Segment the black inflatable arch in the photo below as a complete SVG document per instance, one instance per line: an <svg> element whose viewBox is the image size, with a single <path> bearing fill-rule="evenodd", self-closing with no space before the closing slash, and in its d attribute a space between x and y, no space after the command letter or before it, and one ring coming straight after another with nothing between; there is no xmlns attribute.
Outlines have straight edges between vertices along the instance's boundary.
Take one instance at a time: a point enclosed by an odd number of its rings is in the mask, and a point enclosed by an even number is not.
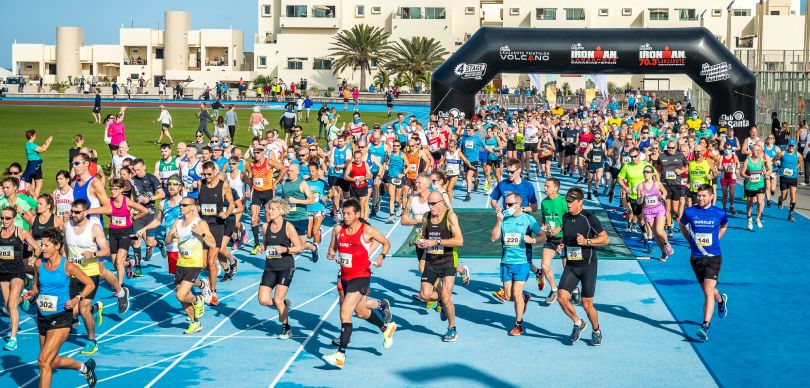
<svg viewBox="0 0 810 388"><path fill-rule="evenodd" d="M685 73L711 96L710 115L716 124L721 117L734 129L748 128L755 123L755 76L705 28L659 29L542 29L482 27L433 73L431 83L431 113L463 113L470 118L474 112L475 94L499 73L654 74ZM737 135L747 136L747 132L737 131Z"/></svg>

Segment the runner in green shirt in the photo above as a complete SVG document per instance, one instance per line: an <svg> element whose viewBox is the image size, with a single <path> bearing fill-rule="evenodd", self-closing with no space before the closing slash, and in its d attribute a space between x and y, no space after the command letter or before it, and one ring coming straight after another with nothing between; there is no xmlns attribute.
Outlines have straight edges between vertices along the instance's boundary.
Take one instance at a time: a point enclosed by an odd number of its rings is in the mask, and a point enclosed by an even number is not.
<svg viewBox="0 0 810 388"><path fill-rule="evenodd" d="M0 196L0 209L7 207L13 207L17 209L17 214L14 222L15 226L24 228L26 230L30 229L28 220L33 220L35 216L33 209L36 209L36 201L32 198L26 195L19 193L19 181L15 178L8 177L2 181L2 196Z"/></svg>
<svg viewBox="0 0 810 388"><path fill-rule="evenodd" d="M563 196L559 195L560 180L554 178L548 178L544 186L546 197L541 202L540 206L541 224L542 229L548 236L542 252L542 264L541 262L542 273L548 282L551 288L549 295L546 298L546 304L554 303L557 297L558 290L554 278L554 274L551 267L551 263L556 254L556 250L561 241L562 235L562 217L568 210L567 203Z"/></svg>

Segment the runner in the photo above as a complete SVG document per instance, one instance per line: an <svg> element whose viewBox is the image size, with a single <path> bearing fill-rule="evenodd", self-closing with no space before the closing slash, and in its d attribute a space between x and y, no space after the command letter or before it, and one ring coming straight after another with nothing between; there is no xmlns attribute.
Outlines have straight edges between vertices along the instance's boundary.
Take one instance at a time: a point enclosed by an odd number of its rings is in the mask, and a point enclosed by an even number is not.
<svg viewBox="0 0 810 388"><path fill-rule="evenodd" d="M329 174L328 182L331 193L333 205L332 213L337 217L336 222L340 222L340 216L338 212L343 199L348 192L350 187L350 183L344 179L347 166L350 162L352 157L351 146L346 144L347 140L346 136L341 136L335 139L334 147L332 147L328 156L328 161L327 165L329 169L328 176Z"/></svg>
<svg viewBox="0 0 810 388"><path fill-rule="evenodd" d="M204 314L204 299L212 297L210 289L205 282L197 279L206 264L206 258L211 257L208 251L218 249L216 242L206 223L199 218L197 200L187 197L182 199L179 206L182 217L176 220L166 236L166 244L177 244L179 252L175 276L176 297L191 322L183 334L193 334L202 330L202 325L199 320ZM195 295L192 289L194 285L199 287L203 295Z"/></svg>
<svg viewBox="0 0 810 388"><path fill-rule="evenodd" d="M147 209L123 195L124 185L123 179L119 178L114 178L110 180L110 189L111 193L110 202L110 206L111 210L109 214L110 218L109 232L110 250L113 260L113 264L117 271L117 282L123 286L125 274L127 279L133 277L133 267L136 265L134 260L126 261L132 238L136 236L133 231L133 212L137 212L139 217L147 214Z"/></svg>
<svg viewBox="0 0 810 388"><path fill-rule="evenodd" d="M238 265L227 246L227 241L224 241L226 220L234 213L234 201L230 185L219 178L217 166L211 161L206 161L202 167L203 182L199 192L199 202L201 218L207 224L217 248L209 250L205 267L208 271L208 278L211 294L211 299L206 298L205 303L218 306L217 287L218 268L217 261L225 272L222 281L228 281L238 272Z"/></svg>
<svg viewBox="0 0 810 388"><path fill-rule="evenodd" d="M757 204L756 220L758 229L763 227L761 219L764 205L764 193L765 189L764 176L771 173L771 166L764 158L762 154L762 147L758 145L753 145L751 149L751 153L744 163L740 175L745 179L744 188L747 200L746 205L747 229L753 231L752 216L752 207Z"/></svg>
<svg viewBox="0 0 810 388"><path fill-rule="evenodd" d="M638 148L633 147L629 151L630 162L624 162L618 175L621 188L623 193L627 193L625 197L628 211L627 217L628 221L628 228L631 233L637 231L636 227L643 227L642 206L638 203L637 190L637 186L644 181L643 169L651 165L640 157L642 154ZM651 247L652 236L648 236L647 231L642 231L642 241L649 251Z"/></svg>
<svg viewBox="0 0 810 388"><path fill-rule="evenodd" d="M83 283L87 289L86 283L73 276L70 286L70 295L76 296L82 293L81 301L74 306L74 317L77 311L81 315L87 334L87 339L80 354L92 354L98 351L98 345L95 338L96 320L99 326L102 324L102 314L104 306L101 301L94 302L99 282L100 272L103 267L98 258L108 256L110 252L106 238L100 225L89 218L88 213L91 204L83 198L79 198L74 201L71 209L70 222L65 228L65 244L69 262L77 266L95 284L88 295L79 288ZM125 313L128 309L128 290L124 288L124 296L119 298L119 314ZM116 284L114 277L111 283Z"/></svg>
<svg viewBox="0 0 810 388"><path fill-rule="evenodd" d="M457 216L445 207L445 200L439 192L435 191L428 195L428 204L431 209L423 219L421 238L416 245L425 251L425 266L421 276L420 296L422 300L429 302L438 301L441 308L440 315L442 320L448 320L448 328L446 334L441 338L445 342L455 342L458 337L455 322L455 307L452 300L452 291L458 265L458 256L457 247L463 246L463 238Z"/></svg>
<svg viewBox="0 0 810 388"><path fill-rule="evenodd" d="M156 145L162 143L164 134L169 140L169 144L173 144L174 142L171 136L169 129L173 127L173 121L170 113L166 110L165 105L159 105L160 113L158 118L153 121L161 123L161 132L158 140L154 142Z"/></svg>
<svg viewBox="0 0 810 388"><path fill-rule="evenodd" d="M443 187L447 193L452 205L453 190L461 173L461 165L463 162L466 166L470 165L469 161L464 157L463 153L459 150L457 141L451 140L449 143L448 149L442 154L442 158L440 164L440 168L447 173L446 174L448 181ZM486 172L489 168L489 160L488 163L485 167ZM484 173L487 175L487 182L489 181L488 174ZM488 183L486 185L488 188Z"/></svg>
<svg viewBox="0 0 810 388"><path fill-rule="evenodd" d="M684 208L685 202L685 196L682 195L684 190L682 183L681 176L688 171L686 160L683 155L677 151L677 144L674 140L666 143L666 152L659 155L657 163L658 168L661 174L664 178L662 182L666 191L665 207L666 209L666 221L667 237L672 238L674 234L674 223L679 220Z"/></svg>
<svg viewBox="0 0 810 388"><path fill-rule="evenodd" d="M653 236L661 252L660 261L664 262L670 256L675 252L668 241L664 227L666 215L666 210L664 207L663 202L666 197L666 190L660 182L653 166L646 166L643 171L645 180L637 187L637 197L643 205L643 212L645 220L645 228L648 234Z"/></svg>
<svg viewBox="0 0 810 388"><path fill-rule="evenodd" d="M389 156L387 166L385 170L385 175L384 182L386 183L389 200L389 216L385 223L389 224L394 224L394 217L402 215L402 207L405 200L405 186L403 185L405 176L405 159L401 151L402 143L395 139L392 144L392 150ZM399 203L399 209L397 206Z"/></svg>
<svg viewBox="0 0 810 388"><path fill-rule="evenodd" d="M24 295L23 299L27 301L36 299L38 307L37 324L39 335L40 350L38 366L40 371L39 387L51 387L54 369L69 369L78 370L86 379L91 388L96 385L95 364L94 358L89 358L83 363L59 355L59 350L70 334L73 318L72 310L86 298L92 298L91 294L95 294L95 283L82 270L62 256L65 245L65 240L61 232L51 228L43 234L42 245L42 259L36 261L33 288ZM75 294L69 291L78 288L81 284L81 290Z"/></svg>
<svg viewBox="0 0 810 388"><path fill-rule="evenodd" d="M319 246L322 238L322 224L326 213L326 209L324 202L328 199L326 187L326 183L320 175L320 171L318 166L315 162L319 161L314 156L310 163L307 167L309 171L309 176L306 182L314 198L314 202L306 206L308 218L308 223L306 237L311 240L315 246ZM313 262L318 260L318 255L313 255Z"/></svg>
<svg viewBox="0 0 810 388"><path fill-rule="evenodd" d="M719 243L727 230L728 222L726 214L723 210L711 205L714 191L710 185L704 184L698 188L696 205L686 208L683 215L681 232L685 240L689 241L691 253L690 261L694 274L704 293L703 314L703 322L697 333L698 338L704 341L708 340L708 332L714 309L714 303L718 302L718 316L722 319L728 315L727 304L728 296L718 291L716 287L722 264L722 257Z"/></svg>
<svg viewBox="0 0 810 388"><path fill-rule="evenodd" d="M587 199L592 200L592 192L594 196L599 196L599 189L602 179L606 155L607 157L607 149L604 143L602 143L602 133L597 133L593 135L592 140L587 146L582 158L583 160L582 165L587 167Z"/></svg>
<svg viewBox="0 0 810 388"><path fill-rule="evenodd" d="M579 318L574 307L569 300L571 294L578 284L582 284L581 297L581 303L593 328L590 346L599 346L602 342L602 335L598 320L598 313L592 301L595 293L597 274L597 255L594 247L603 246L609 244L609 238L595 215L583 209L582 204L584 197L582 190L575 187L568 190L565 199L568 204L568 211L563 218L562 229L563 235L561 244L557 248L558 253L565 252L566 262L559 284L560 290L558 300L562 310L574 322L574 327L569 339L570 344L576 343L587 326L586 322Z"/></svg>
<svg viewBox="0 0 810 388"><path fill-rule="evenodd" d="M540 209L542 228L548 238L544 244L542 254L541 270L551 289L544 302L549 305L556 301L558 294L558 289L554 277L554 273L551 267L552 262L557 253L557 247L561 244L562 232L562 221L563 217L568 210L567 202L563 196L559 195L560 180L555 178L548 178L544 185L544 189L546 196L541 202ZM542 277L540 277L540 282L537 287L542 291L543 286Z"/></svg>
<svg viewBox="0 0 810 388"><path fill-rule="evenodd" d="M67 222L73 200L73 189L71 183L70 173L65 170L59 170L56 175L57 188L53 192L52 196L55 203L55 210L57 218L61 218L63 222Z"/></svg>
<svg viewBox="0 0 810 388"><path fill-rule="evenodd" d="M286 296L295 271L295 261L292 254L299 253L304 248L293 224L284 219L291 210L291 206L283 200L275 199L268 202L266 209L268 222L263 225L263 239L264 253L266 257L265 265L258 293L259 303L264 306L274 306L278 311L278 315L282 328L278 338L284 340L291 338L291 330L288 319L291 302Z"/></svg>
<svg viewBox="0 0 810 388"><path fill-rule="evenodd" d="M181 165L179 156L172 156L172 148L170 144L163 144L160 146L161 158L155 163L154 176L158 177L161 183L165 186L167 179L172 176L180 173Z"/></svg>
<svg viewBox="0 0 810 388"><path fill-rule="evenodd" d="M788 140L787 151L780 152L776 158L780 163L779 167L780 179L780 196L778 202L779 209L783 208L783 203L787 198L789 192L790 195L790 204L788 217L788 221L795 222L794 214L796 203L796 197L799 173L804 164L804 157L797 151L795 139Z"/></svg>
<svg viewBox="0 0 810 388"><path fill-rule="evenodd" d="M361 217L368 220L369 212L369 192L368 181L373 177L369 166L364 160L362 151L356 150L353 154L353 161L345 168L343 180L350 182L349 196L358 199L361 205Z"/></svg>
<svg viewBox="0 0 810 388"><path fill-rule="evenodd" d="M160 211L158 211L155 218L141 229L136 231L136 235L140 238L145 238L146 229L155 229L156 238L164 241L168 240L166 234L171 228L174 223L181 215L180 203L182 199L182 181L178 174L168 178L166 182L166 187L167 197L160 201ZM165 256L168 262L168 272L175 275L179 251L176 243L172 242L169 244L165 244Z"/></svg>
<svg viewBox="0 0 810 388"><path fill-rule="evenodd" d="M311 252L311 261L315 263L318 259L318 245L311 243L307 241L307 232L309 224L309 219L307 206L314 204L316 199L309 185L299 173L299 164L291 164L281 186L282 194L282 198L290 205L285 218L295 229L300 240L296 245L300 245L300 250L307 250Z"/></svg>
<svg viewBox="0 0 810 388"><path fill-rule="evenodd" d="M529 293L524 293L524 287L532 267L531 260L532 245L537 243L537 238L543 234L540 226L534 218L523 211L521 195L515 193L510 193L504 197L504 211L499 206L496 211L496 222L490 234L490 241L500 240L503 250L500 267L500 277L503 284L503 301L514 300L516 319L515 326L507 333L512 336L522 335L524 331L523 326L523 315L530 299Z"/></svg>
<svg viewBox="0 0 810 388"><path fill-rule="evenodd" d="M727 203L731 203L729 210L732 215L736 215L736 209L734 208L735 196L737 181L736 179L740 164L739 160L734 152L731 144L726 144L720 162L720 166L722 171L723 177L721 180L722 198L722 205L724 212L727 208Z"/></svg>
<svg viewBox="0 0 810 388"><path fill-rule="evenodd" d="M477 191L478 187L478 181L477 177L478 173L479 157L479 153L482 151L486 151L484 142L479 135L473 133L475 128L472 124L468 124L465 132L460 141L463 147L463 155L469 162L465 171L466 183L466 195L464 199L467 202L471 200L471 191Z"/></svg>
<svg viewBox="0 0 810 388"><path fill-rule="evenodd" d="M17 332L19 327L20 317L18 307L25 277L25 261L30 258L24 256L25 244L32 249L33 257L39 257L40 247L28 231L19 227L14 224L17 214L15 207L5 207L0 212L0 269L0 288L2 292L4 307L10 319L9 325L10 336L3 349L11 352L17 348Z"/></svg>
<svg viewBox="0 0 810 388"><path fill-rule="evenodd" d="M339 346L335 353L323 356L324 361L331 365L343 368L346 360L345 352L350 340L352 332L352 313L379 328L383 337L383 346L386 350L393 346L393 335L397 327L396 322L387 324L378 316L368 309L366 302L366 297L369 292L371 271L371 265L369 248L374 241L382 245L382 250L373 263L376 268L381 266L390 249L390 241L375 228L360 221L359 217L361 209L360 204L356 199L350 198L342 204L344 220L343 225L336 225L334 231L327 258L331 260L335 259L342 267L340 282L345 295L340 304L341 333Z"/></svg>
<svg viewBox="0 0 810 388"><path fill-rule="evenodd" d="M156 202L164 198L164 193L161 181L155 176L146 172L146 167L143 159L138 158L133 160L132 167L133 175L130 180L132 188L132 199L145 208L144 212L138 214L138 216L133 218L133 230L139 230L145 225L149 224L155 216L155 206ZM154 230L148 230L144 239L136 239L132 242L132 246L135 259L135 266L140 273L142 257L146 260L151 260L153 248L158 245L154 237ZM143 241L147 247L145 257L141 249Z"/></svg>
<svg viewBox="0 0 810 388"><path fill-rule="evenodd" d="M254 247L250 255L256 255L261 248L259 233L259 212L274 196L275 189L277 184L274 177L275 172L285 170L284 166L277 162L276 158L269 158L265 156L266 147L261 144L253 147L253 163L247 175L252 188L251 206L250 210L251 214L251 221Z"/></svg>

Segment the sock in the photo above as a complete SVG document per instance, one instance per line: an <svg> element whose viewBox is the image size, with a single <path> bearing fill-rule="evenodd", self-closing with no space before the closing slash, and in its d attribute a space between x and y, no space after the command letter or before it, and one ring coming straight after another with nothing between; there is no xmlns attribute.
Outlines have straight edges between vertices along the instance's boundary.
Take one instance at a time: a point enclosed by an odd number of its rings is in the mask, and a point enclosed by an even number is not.
<svg viewBox="0 0 810 388"><path fill-rule="evenodd" d="M702 325L704 328L708 329L710 327L710 323L708 321L704 321Z"/></svg>
<svg viewBox="0 0 810 388"><path fill-rule="evenodd" d="M571 293L574 294L578 294L580 291L577 289L576 289Z"/></svg>
<svg viewBox="0 0 810 388"><path fill-rule="evenodd" d="M794 203L793 201L790 205L790 213L793 213L796 205L795 201Z"/></svg>
<svg viewBox="0 0 810 388"><path fill-rule="evenodd" d="M600 328L598 324L594 327L593 331L595 332L599 332L600 330Z"/></svg>
<svg viewBox="0 0 810 388"><path fill-rule="evenodd" d="M385 329L385 325L381 319L378 315L372 312L369 317L365 320L375 326L377 326L381 331Z"/></svg>
<svg viewBox="0 0 810 388"><path fill-rule="evenodd" d="M349 343L352 332L352 323L342 323L341 325L340 344L338 348L338 352L345 353L345 350Z"/></svg>
<svg viewBox="0 0 810 388"><path fill-rule="evenodd" d="M558 288L556 287L552 287L552 289L550 289L554 292L557 292L558 290Z"/></svg>
<svg viewBox="0 0 810 388"><path fill-rule="evenodd" d="M136 248L133 248L133 252L135 257L136 262L140 262L142 257L142 252L140 248L140 247Z"/></svg>
<svg viewBox="0 0 810 388"><path fill-rule="evenodd" d="M290 330L291 327L290 326L288 322L287 323L283 323L282 325L285 330Z"/></svg>
<svg viewBox="0 0 810 388"><path fill-rule="evenodd" d="M88 370L85 363L80 363L80 365L79 372L83 375L85 375L88 371Z"/></svg>
<svg viewBox="0 0 810 388"><path fill-rule="evenodd" d="M91 309L91 313L94 314L98 311L98 305L94 303L93 305L92 303Z"/></svg>
<svg viewBox="0 0 810 388"><path fill-rule="evenodd" d="M259 227L257 226L252 226L252 232L254 240L254 245L259 245Z"/></svg>
<svg viewBox="0 0 810 388"><path fill-rule="evenodd" d="M518 320L520 321L516 321L516 326L522 326L523 322L522 320Z"/></svg>
<svg viewBox="0 0 810 388"><path fill-rule="evenodd" d="M541 268L537 268L535 272L534 270L534 274L538 275L536 276L541 276L542 274L542 270Z"/></svg>
<svg viewBox="0 0 810 388"><path fill-rule="evenodd" d="M115 296L117 297L121 297L125 295L124 294L123 288L119 290L120 291L115 292Z"/></svg>
<svg viewBox="0 0 810 388"><path fill-rule="evenodd" d="M581 318L580 320L579 318L577 322L575 322L575 326L581 326L582 322Z"/></svg>

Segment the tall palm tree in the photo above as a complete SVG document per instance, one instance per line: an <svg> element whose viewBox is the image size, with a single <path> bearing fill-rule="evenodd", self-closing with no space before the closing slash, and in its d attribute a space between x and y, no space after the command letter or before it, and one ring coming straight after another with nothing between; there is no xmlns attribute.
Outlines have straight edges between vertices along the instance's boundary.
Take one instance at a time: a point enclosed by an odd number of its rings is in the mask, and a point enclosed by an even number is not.
<svg viewBox="0 0 810 388"><path fill-rule="evenodd" d="M444 61L448 54L440 42L432 38L418 36L409 38L401 38L400 41L394 43L391 48L391 54L385 65L390 69L398 73L410 73L410 77L413 81L412 88L415 89L416 83L424 79L426 74L430 74Z"/></svg>
<svg viewBox="0 0 810 388"><path fill-rule="evenodd" d="M341 30L334 38L333 46L329 50L333 53L329 55L335 60L333 64L333 73L336 74L348 68L354 70L359 69L361 74L360 88L363 89L367 87L366 82L366 75L370 73L370 64L372 60L379 60L389 49L388 39L390 34L379 27L375 27L364 24L354 25L350 30Z"/></svg>
<svg viewBox="0 0 810 388"><path fill-rule="evenodd" d="M383 68L380 68L375 76L373 81L375 85L378 85L382 91L388 88L390 85L392 77L392 73Z"/></svg>

